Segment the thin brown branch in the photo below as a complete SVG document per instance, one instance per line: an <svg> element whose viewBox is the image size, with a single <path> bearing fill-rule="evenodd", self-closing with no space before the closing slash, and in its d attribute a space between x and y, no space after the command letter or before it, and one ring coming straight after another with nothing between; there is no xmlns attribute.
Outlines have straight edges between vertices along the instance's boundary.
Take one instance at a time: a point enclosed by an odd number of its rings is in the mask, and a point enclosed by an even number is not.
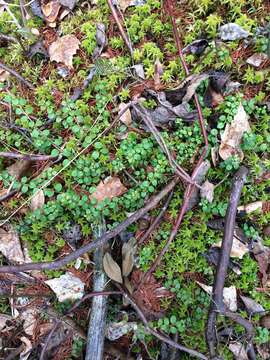
<svg viewBox="0 0 270 360"><path fill-rule="evenodd" d="M137 113L139 113L142 119L155 138L162 150L166 155L168 159L171 166L175 172L181 179L190 184L190 183L195 185L196 186L197 184L191 178L187 172L175 161L167 147L165 142L160 133L153 122L150 116L144 111L143 107L139 104L135 104L134 103L133 108Z"/></svg>
<svg viewBox="0 0 270 360"><path fill-rule="evenodd" d="M68 255L60 259L51 262L29 263L20 265L0 266L0 273L15 273L24 271L37 270L53 270L61 268L68 264L70 262L75 260L84 254L95 249L99 248L126 229L130 225L138 220L148 212L157 206L158 203L169 193L170 193L175 186L178 182L180 178L174 178L167 186L156 195L152 197L144 207L138 210L117 226L112 230L99 237L97 240L90 243L82 247Z"/></svg>
<svg viewBox="0 0 270 360"><path fill-rule="evenodd" d="M57 158L58 156L47 155L37 154L23 154L11 152L0 152L0 157L12 159L16 159L32 161L42 161L53 160Z"/></svg>
<svg viewBox="0 0 270 360"><path fill-rule="evenodd" d="M52 337L59 326L61 322L62 321L56 321L54 325L50 331L47 337L43 347L42 350L39 360L43 360L47 357L46 354L47 349L50 342L52 338Z"/></svg>
<svg viewBox="0 0 270 360"><path fill-rule="evenodd" d="M96 296L104 296L115 295L119 295L123 293L120 291L95 291L85 295L73 305L71 309L70 308L66 314L67 315L68 315L76 310L81 304L87 300Z"/></svg>
<svg viewBox="0 0 270 360"><path fill-rule="evenodd" d="M168 196L159 214L158 215L149 227L142 237L139 239L138 244L140 244L144 243L145 239L146 241L150 235L156 228L162 219L169 205L173 195L173 190Z"/></svg>
<svg viewBox="0 0 270 360"><path fill-rule="evenodd" d="M112 0L107 0L108 6L109 6L114 19L116 23L120 33L129 51L132 58L133 60L133 53L134 51L131 42L124 29L119 18L119 16L117 11L114 6L112 2Z"/></svg>
<svg viewBox="0 0 270 360"><path fill-rule="evenodd" d="M9 199L14 196L17 192L17 190L12 190L8 192L7 193L0 196L0 203Z"/></svg>
<svg viewBox="0 0 270 360"><path fill-rule="evenodd" d="M29 88L29 89L34 90L35 88L32 83L31 83L20 75L19 73L14 70L10 68L0 61L0 69L2 69L8 72L15 77L21 82Z"/></svg>
<svg viewBox="0 0 270 360"><path fill-rule="evenodd" d="M177 343L168 337L162 334L150 327L148 322L143 312L133 299L127 292L122 289L125 297L134 309L143 323L147 332L162 341L175 348L187 353L192 356L203 360L207 360L208 358L204 355L201 353L186 347Z"/></svg>
<svg viewBox="0 0 270 360"><path fill-rule="evenodd" d="M243 165L237 172L233 180L232 188L225 220L224 232L219 260L215 276L213 289L212 300L209 311L206 333L206 338L211 357L215 357L217 353L216 322L218 313L226 315L246 328L250 342L252 337L253 331L251 323L248 325L246 320L242 319L239 315L234 314L226 310L223 301L223 291L229 263L235 226L235 222L237 211L237 207L241 193L248 171Z"/></svg>
<svg viewBox="0 0 270 360"><path fill-rule="evenodd" d="M188 209L190 199L194 190L194 180L203 161L208 149L208 139L201 108L198 98L196 94L194 94L194 98L195 104L197 109L199 122L205 145L202 151L199 159L196 164L191 177L192 182L189 182L184 194L184 198L183 203L171 233L165 245L146 274L144 275L143 279L144 279L153 272L160 263L164 255L167 251L170 245L174 239L183 220L185 214ZM168 13L170 16L172 21L174 37L181 62L187 76L189 75L189 70L186 63L182 50L181 43L179 35L176 24L175 18L173 14L173 9L172 0L167 0Z"/></svg>

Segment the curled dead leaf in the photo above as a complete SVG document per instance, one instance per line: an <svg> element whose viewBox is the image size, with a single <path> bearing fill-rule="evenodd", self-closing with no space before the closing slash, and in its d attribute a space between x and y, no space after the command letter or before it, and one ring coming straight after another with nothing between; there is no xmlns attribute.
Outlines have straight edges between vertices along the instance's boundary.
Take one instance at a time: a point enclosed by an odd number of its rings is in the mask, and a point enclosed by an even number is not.
<svg viewBox="0 0 270 360"><path fill-rule="evenodd" d="M8 72L4 70L0 69L0 82L4 82L8 79L10 75L9 72Z"/></svg>
<svg viewBox="0 0 270 360"><path fill-rule="evenodd" d="M135 238L131 238L128 242L123 244L122 251L122 272L124 277L127 277L131 272L133 268L134 264L134 256L136 249L136 240Z"/></svg>
<svg viewBox="0 0 270 360"><path fill-rule="evenodd" d="M231 123L226 125L225 130L221 136L221 144L219 148L219 154L222 159L225 160L234 155L237 155L242 160L244 156L243 152L240 148L240 144L243 136L245 132L249 132L251 131L248 119L249 118L241 103L238 108L237 112L233 119Z"/></svg>
<svg viewBox="0 0 270 360"><path fill-rule="evenodd" d="M95 191L90 197L95 199L99 202L103 201L106 198L111 199L115 197L120 196L127 191L127 188L123 185L118 177L109 177L102 181L100 182L97 187Z"/></svg>
<svg viewBox="0 0 270 360"><path fill-rule="evenodd" d="M117 282L122 284L122 277L121 270L119 266L113 259L111 255L108 252L104 255L103 260L103 267L105 272L109 278Z"/></svg>
<svg viewBox="0 0 270 360"><path fill-rule="evenodd" d="M43 4L41 7L42 11L46 21L49 23L54 23L56 20L60 10L61 6L61 5L58 0L54 0L47 3L48 4Z"/></svg>
<svg viewBox="0 0 270 360"><path fill-rule="evenodd" d="M72 68L72 63L73 57L76 53L79 48L80 42L74 35L66 35L60 38L59 38L49 46L48 50L49 56L51 61L55 61L64 64L70 68Z"/></svg>

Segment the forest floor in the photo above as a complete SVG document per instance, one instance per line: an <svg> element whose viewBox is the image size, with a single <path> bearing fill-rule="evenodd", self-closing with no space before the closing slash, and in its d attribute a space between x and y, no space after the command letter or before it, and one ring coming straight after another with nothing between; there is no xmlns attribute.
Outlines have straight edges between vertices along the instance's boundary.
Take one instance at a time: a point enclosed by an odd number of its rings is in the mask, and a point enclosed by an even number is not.
<svg viewBox="0 0 270 360"><path fill-rule="evenodd" d="M270 161L268 147L270 143L270 11L269 1L197 0L188 1L130 0L95 0L87 1L65 0L0 1L0 305L0 359L154 359L167 360L220 357L224 359L270 359L270 223Z"/></svg>

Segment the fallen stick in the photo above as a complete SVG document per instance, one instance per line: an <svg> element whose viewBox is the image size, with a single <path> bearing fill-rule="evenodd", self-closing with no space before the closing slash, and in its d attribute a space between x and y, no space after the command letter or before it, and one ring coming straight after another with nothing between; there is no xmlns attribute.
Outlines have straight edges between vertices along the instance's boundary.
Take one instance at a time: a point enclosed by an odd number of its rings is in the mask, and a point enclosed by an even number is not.
<svg viewBox="0 0 270 360"><path fill-rule="evenodd" d="M0 157L12 159L16 159L32 161L44 161L56 159L58 156L47 155L43 155L39 154L38 155L32 154L23 154L12 152L0 152Z"/></svg>
<svg viewBox="0 0 270 360"><path fill-rule="evenodd" d="M122 25L118 15L117 11L114 6L111 0L107 0L108 6L109 6L112 13L114 19L118 27L120 33L129 51L132 58L133 60L133 53L134 51L131 43L129 38L125 32Z"/></svg>
<svg viewBox="0 0 270 360"><path fill-rule="evenodd" d="M21 82L25 85L32 90L34 90L35 89L33 85L27 80L25 79L18 73L14 70L10 68L0 61L0 69L2 69L8 72L15 77Z"/></svg>
<svg viewBox="0 0 270 360"><path fill-rule="evenodd" d="M116 236L126 229L128 226L132 224L138 220L148 212L157 206L158 203L169 193L170 193L175 186L179 182L179 178L174 178L168 185L156 195L152 197L144 207L138 210L117 226L112 230L99 237L97 240L90 243L82 247L68 255L58 260L50 262L29 263L18 265L0 266L0 273L14 273L35 270L53 270L61 268L66 265L70 262L75 260L84 254L88 252L101 247L108 242L108 241Z"/></svg>
<svg viewBox="0 0 270 360"><path fill-rule="evenodd" d="M167 241L160 253L155 260L151 267L144 276L141 283L155 270L160 263L164 255L167 251L170 245L175 238L177 234L179 228L183 220L184 216L186 212L189 208L190 199L192 196L194 189L194 180L198 173L199 168L203 161L208 149L208 139L201 108L196 92L193 97L197 109L199 122L205 145L192 173L191 178L193 182L189 182L184 194L184 198L183 203L177 218L175 224ZM167 0L168 12L171 18L173 27L173 32L179 56L183 67L187 76L190 74L182 52L182 49L179 34L177 28L175 19L173 13L173 6L171 0Z"/></svg>
<svg viewBox="0 0 270 360"><path fill-rule="evenodd" d="M59 326L60 324L60 320L57 320L54 325L50 331L47 337L43 347L42 350L39 360L43 360L47 358L47 356L46 352L49 344L52 338L52 337Z"/></svg>
<svg viewBox="0 0 270 360"><path fill-rule="evenodd" d="M254 350L251 341L254 333L252 324L248 321L244 319L239 315L231 312L226 309L223 300L223 291L229 264L230 256L233 240L237 210L237 206L239 201L243 185L244 185L248 171L246 167L241 166L235 175L233 181L231 193L229 202L226 214L223 237L219 261L217 267L214 282L211 305L210 306L206 331L206 339L211 358L215 358L217 354L216 322L218 314L225 315L245 328L248 336L249 348L249 353L253 354ZM251 360L254 357L251 355Z"/></svg>
<svg viewBox="0 0 270 360"><path fill-rule="evenodd" d="M92 302L91 311L88 329L86 347L86 351L85 360L103 360L104 344L106 324L107 306L107 296L95 296ZM93 292L102 292L106 286L108 279L104 271L102 262L104 254L104 248L100 247L94 251L94 260L95 266L94 265ZM106 229L106 224L98 224L97 237L102 236Z"/></svg>
<svg viewBox="0 0 270 360"><path fill-rule="evenodd" d="M140 244L144 243L144 242L156 228L160 222L164 215L169 205L173 195L173 190L168 196L166 201L163 206L160 212L153 222L149 227L142 237L138 240L138 244Z"/></svg>
<svg viewBox="0 0 270 360"><path fill-rule="evenodd" d="M150 327L148 322L144 315L144 314L140 308L133 299L127 292L122 289L123 290L123 294L126 299L131 305L136 312L143 323L147 332L155 337L173 347L189 354L194 357L196 357L203 360L207 360L208 358L204 355L201 353L186 347L177 343L168 337L162 334Z"/></svg>
<svg viewBox="0 0 270 360"><path fill-rule="evenodd" d="M8 192L7 193L0 196L0 203L9 199L15 195L15 193L16 195L18 191L16 190L12 190Z"/></svg>
<svg viewBox="0 0 270 360"><path fill-rule="evenodd" d="M135 104L134 103L133 108L137 113L139 113L142 119L145 123L148 128L155 138L160 147L167 157L171 166L177 175L185 181L190 184L192 184L196 186L196 184L191 178L187 172L175 161L168 149L164 140L153 122L150 116L144 111L143 107L139 104Z"/></svg>

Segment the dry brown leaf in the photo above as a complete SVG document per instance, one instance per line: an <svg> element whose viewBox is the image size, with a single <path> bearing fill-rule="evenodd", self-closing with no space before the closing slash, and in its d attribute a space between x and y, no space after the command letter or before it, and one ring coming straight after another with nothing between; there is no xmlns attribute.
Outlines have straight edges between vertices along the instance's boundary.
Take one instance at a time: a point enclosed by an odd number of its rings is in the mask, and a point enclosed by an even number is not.
<svg viewBox="0 0 270 360"><path fill-rule="evenodd" d="M35 193L34 197L31 199L30 208L33 212L34 211L38 209L43 207L45 202L45 196L43 190L39 190L39 191Z"/></svg>
<svg viewBox="0 0 270 360"><path fill-rule="evenodd" d="M244 304L249 314L253 314L253 315L257 313L264 313L265 311L262 305L261 305L255 301L251 298L244 296L239 295Z"/></svg>
<svg viewBox="0 0 270 360"><path fill-rule="evenodd" d="M100 182L97 187L95 191L91 196L91 198L93 198L97 200L97 202L101 202L102 201L106 198L111 199L115 197L120 196L127 191L127 188L123 185L118 177L109 177L102 181Z"/></svg>
<svg viewBox="0 0 270 360"><path fill-rule="evenodd" d="M0 69L0 82L4 82L9 78L10 74L10 73L4 70Z"/></svg>
<svg viewBox="0 0 270 360"><path fill-rule="evenodd" d="M103 267L105 272L109 278L117 282L122 284L122 279L121 270L119 266L113 259L111 255L108 252L104 255L103 260Z"/></svg>
<svg viewBox="0 0 270 360"><path fill-rule="evenodd" d="M24 322L23 324L24 332L28 335L33 336L35 328L36 328L38 319L40 314L38 309L35 307L30 307L21 312L20 317Z"/></svg>
<svg viewBox="0 0 270 360"><path fill-rule="evenodd" d="M18 234L17 233L14 229L14 228L10 226L9 230L7 231L2 228L0 228L0 251L9 261L19 263L23 263L25 260L23 252L21 246Z"/></svg>
<svg viewBox="0 0 270 360"><path fill-rule="evenodd" d="M202 189L201 187L200 192L201 198L208 200L209 203L211 203L213 202L214 194L214 190L215 186L207 180L202 184Z"/></svg>
<svg viewBox="0 0 270 360"><path fill-rule="evenodd" d="M82 298L84 294L84 287L85 285L83 281L78 277L74 275L70 272L66 272L66 273L57 278L55 278L45 281L45 282L53 291L56 295L58 299L59 302L63 302L67 300L71 301L75 301Z"/></svg>
<svg viewBox="0 0 270 360"><path fill-rule="evenodd" d="M159 60L158 58L155 62L155 66L154 81L155 87L158 88L161 84L161 76L162 76L164 71L163 66Z"/></svg>
<svg viewBox="0 0 270 360"><path fill-rule="evenodd" d="M230 256L236 258L242 259L245 254L249 252L249 250L247 244L245 244L237 239L236 237L233 237L233 242L231 251ZM214 247L218 247L221 248L222 241L221 243L221 241L213 245Z"/></svg>
<svg viewBox="0 0 270 360"><path fill-rule="evenodd" d="M124 277L128 277L131 272L133 268L134 264L134 256L136 249L136 240L135 238L131 238L128 242L123 244L122 251L122 272Z"/></svg>
<svg viewBox="0 0 270 360"><path fill-rule="evenodd" d="M12 320L12 317L8 315L4 314L0 314L0 331L6 326L6 322Z"/></svg>
<svg viewBox="0 0 270 360"><path fill-rule="evenodd" d="M229 309L231 311L235 312L237 309L237 292L235 286L230 286L232 287L225 287L223 291L223 299L225 304ZM199 286L206 292L210 295L212 295L213 286L208 286L198 281L196 281Z"/></svg>
<svg viewBox="0 0 270 360"><path fill-rule="evenodd" d="M130 126L132 123L132 119L130 109L128 108L120 118L120 121L127 126ZM126 106L126 104L124 103L120 103L119 108L119 114Z"/></svg>
<svg viewBox="0 0 270 360"><path fill-rule="evenodd" d="M56 20L60 10L61 6L61 5L58 0L54 0L47 3L48 4L43 4L41 7L43 13L46 21L49 23L54 23Z"/></svg>
<svg viewBox="0 0 270 360"><path fill-rule="evenodd" d="M248 360L248 356L246 351L244 345L239 342L234 342L229 344L229 349L233 354L235 359L238 360Z"/></svg>
<svg viewBox="0 0 270 360"><path fill-rule="evenodd" d="M248 214L252 212L257 211L261 212L263 209L263 202L261 201L257 201L255 202L240 206L238 206L237 210L239 211L243 211Z"/></svg>
<svg viewBox="0 0 270 360"><path fill-rule="evenodd" d="M219 154L222 159L225 160L234 155L237 155L242 160L244 156L243 152L240 148L240 144L244 133L251 131L248 119L249 118L242 104L240 104L237 112L234 118L231 123L226 125L224 133L221 136L221 144L219 148Z"/></svg>
<svg viewBox="0 0 270 360"><path fill-rule="evenodd" d="M7 168L7 171L9 174L17 179L19 179L25 172L29 167L31 163L31 161L25 160L19 160L17 161Z"/></svg>
<svg viewBox="0 0 270 360"><path fill-rule="evenodd" d="M59 38L49 46L48 51L50 58L51 61L55 61L61 63L62 63L71 68L72 68L72 63L73 57L76 53L79 48L80 42L74 35L66 35L60 38Z"/></svg>
<svg viewBox="0 0 270 360"><path fill-rule="evenodd" d="M33 347L31 342L27 337L23 336L24 337L20 337L21 342L25 345L24 348L24 349L20 354L19 360L27 360L31 354L31 350L32 348Z"/></svg>
<svg viewBox="0 0 270 360"><path fill-rule="evenodd" d="M268 59L268 56L266 54L262 53L255 53L246 60L246 63L257 68L261 66L260 65Z"/></svg>

